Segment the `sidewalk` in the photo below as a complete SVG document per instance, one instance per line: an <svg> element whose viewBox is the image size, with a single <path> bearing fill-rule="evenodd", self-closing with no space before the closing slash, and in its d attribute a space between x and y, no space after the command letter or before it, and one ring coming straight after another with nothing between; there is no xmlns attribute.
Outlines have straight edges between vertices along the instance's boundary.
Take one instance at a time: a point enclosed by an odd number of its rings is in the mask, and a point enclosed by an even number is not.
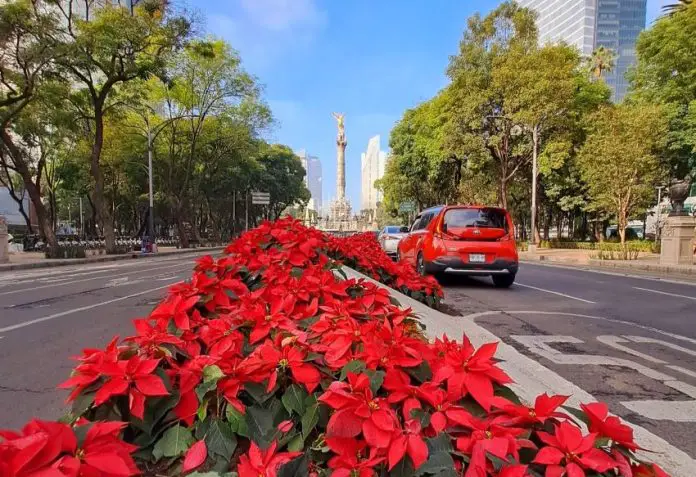
<svg viewBox="0 0 696 477"><path fill-rule="evenodd" d="M475 323L474 318L482 313L459 317L444 314L410 298L349 268L343 267L349 278L363 278L385 289L404 307L411 307L425 326L428 337L432 339L446 335L451 338L461 339L464 333L476 347L484 343L499 342L496 357L502 360L500 366L516 383L510 387L525 401L532 404L536 397L544 392L570 396L567 404L578 409L580 403L596 402L596 398L584 390L538 362L521 353L514 347L501 341L499 337ZM643 457L660 465L673 477L693 477L696 461L683 451L675 447L661 437L634 422L624 419L633 429L636 441L644 448L651 451L638 451Z"/></svg>
<svg viewBox="0 0 696 477"><path fill-rule="evenodd" d="M659 260L659 254L641 253L637 260L602 260L591 258L597 251L589 250L559 249L538 249L535 253L529 252L519 252L520 262L546 262L555 264L627 272L646 272L661 275L666 274L677 277L696 279L696 265L660 265Z"/></svg>
<svg viewBox="0 0 696 477"><path fill-rule="evenodd" d="M155 257L187 254L205 252L214 252L223 250L225 247L213 247L182 249L174 247L161 247L156 254L143 254L139 252L133 252L125 254L111 255L101 255L84 258L74 259L47 259L42 252L33 252L11 253L9 256L9 263L0 264L0 272L7 271L57 267L83 264L107 262Z"/></svg>

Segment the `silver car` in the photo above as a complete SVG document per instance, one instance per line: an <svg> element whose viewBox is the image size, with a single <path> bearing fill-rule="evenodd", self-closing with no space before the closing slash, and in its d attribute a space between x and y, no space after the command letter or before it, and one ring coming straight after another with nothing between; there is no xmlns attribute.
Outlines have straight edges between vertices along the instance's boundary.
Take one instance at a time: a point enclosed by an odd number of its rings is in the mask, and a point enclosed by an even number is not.
<svg viewBox="0 0 696 477"><path fill-rule="evenodd" d="M408 234L408 228L401 226L385 226L379 233L378 240L385 253L394 258L397 254L398 243L401 239Z"/></svg>

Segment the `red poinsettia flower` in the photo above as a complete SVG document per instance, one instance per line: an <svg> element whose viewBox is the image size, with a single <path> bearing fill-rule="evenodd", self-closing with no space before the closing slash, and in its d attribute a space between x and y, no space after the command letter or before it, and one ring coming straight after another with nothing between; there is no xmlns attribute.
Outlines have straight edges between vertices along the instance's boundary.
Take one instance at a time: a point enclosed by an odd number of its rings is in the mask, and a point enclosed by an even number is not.
<svg viewBox="0 0 696 477"><path fill-rule="evenodd" d="M289 314L292 310L293 306L293 302L286 297L277 297L267 305L262 306L247 310L247 320L252 323L252 327L249 340L251 344L255 344L263 340L268 337L272 330L294 330L296 327L292 319L290 319Z"/></svg>
<svg viewBox="0 0 696 477"><path fill-rule="evenodd" d="M456 405L456 400L452 400L450 395L437 385L433 383L425 383L419 387L417 392L418 396L432 406L434 410L431 416L430 425L435 433L438 434L455 423L449 415L458 415L462 409Z"/></svg>
<svg viewBox="0 0 696 477"><path fill-rule="evenodd" d="M569 417L565 413L556 412L557 408L567 401L568 396L557 395L551 396L545 393L536 397L534 406L530 407L523 405L516 405L508 402L501 405L503 411L513 418L514 424L538 423L542 424L551 418L565 419Z"/></svg>
<svg viewBox="0 0 696 477"><path fill-rule="evenodd" d="M461 345L448 343L443 359L437 364L433 379L435 383L447 382L448 390L455 398L465 397L468 393L488 412L492 403L494 394L493 383L504 384L512 382L511 378L501 369L496 364L493 357L497 349L497 343L484 344L477 351L471 344L468 338L464 335Z"/></svg>
<svg viewBox="0 0 696 477"><path fill-rule="evenodd" d="M367 365L371 369L388 369L393 367L406 368L416 367L422 363L423 357L420 352L421 342L407 335L403 325L393 325L385 319L381 326L370 335L366 336L363 345L363 351L359 356Z"/></svg>
<svg viewBox="0 0 696 477"><path fill-rule="evenodd" d="M370 447L369 452L365 452L367 445L366 441L361 441L354 438L342 437L326 437L326 444L336 455L329 460L329 468L332 469L332 477L373 477L375 474L375 467L384 461L387 457L378 455L378 450Z"/></svg>
<svg viewBox="0 0 696 477"><path fill-rule="evenodd" d="M209 320L198 329L198 335L208 348L208 354L212 356L222 356L231 353L237 356L242 356L242 348L244 341L242 333L237 330L235 325L230 320L223 318Z"/></svg>
<svg viewBox="0 0 696 477"><path fill-rule="evenodd" d="M144 405L146 396L165 396L169 394L161 378L152 374L161 360L155 359L143 359L137 355L127 360L122 360L115 363L104 363L101 368L103 374L109 376L109 380L98 390L95 396L95 405L99 406L109 400L112 396L129 395L129 409L134 416L142 419L144 415Z"/></svg>
<svg viewBox="0 0 696 477"><path fill-rule="evenodd" d="M494 477L524 477L528 475L527 471L528 467L527 465L512 465L508 466L504 466Z"/></svg>
<svg viewBox="0 0 696 477"><path fill-rule="evenodd" d="M215 364L219 358L203 355L199 355L185 362L182 366L174 365L172 369L167 372L173 383L178 383L180 398L174 409L176 416L188 425L192 425L200 403L197 395L194 389L200 384L205 367Z"/></svg>
<svg viewBox="0 0 696 477"><path fill-rule="evenodd" d="M170 295L169 298L157 306L150 314L150 318L163 321L167 325L172 319L174 323L179 330L186 330L190 329L189 313L198 302L200 298L197 294L186 299L179 295Z"/></svg>
<svg viewBox="0 0 696 477"><path fill-rule="evenodd" d="M169 333L166 324L160 321L154 322L148 318L132 320L137 333L133 336L125 338L125 342L132 342L138 345L141 354L145 355L152 358L161 358L172 354L162 345L168 344L177 346L181 346L185 343L178 337Z"/></svg>
<svg viewBox="0 0 696 477"><path fill-rule="evenodd" d="M397 422L397 418L386 400L382 398L374 398L367 375L361 374L348 373L348 383L338 381L332 382L326 392L320 396L319 401L336 410L330 417L327 427L327 436L356 438L361 432L369 445L376 448L386 448L389 444Z"/></svg>
<svg viewBox="0 0 696 477"><path fill-rule="evenodd" d="M519 448L535 448L534 444L518 437L526 431L521 428L507 427L505 418L499 417L484 419L477 419L463 409L458 409L449 411L448 416L458 424L471 429L470 435L456 439L456 448L463 453L471 455L471 459L465 477L476 477L480 474L485 476L489 466L488 453L505 461L509 455L519 462Z"/></svg>
<svg viewBox="0 0 696 477"><path fill-rule="evenodd" d="M546 465L546 476L551 477L567 475L571 477L584 477L587 469L602 473L616 467L616 462L605 452L595 447L596 434L591 434L584 436L579 428L567 421L554 425L555 434L538 431L537 435L547 446L540 449L533 462Z"/></svg>
<svg viewBox="0 0 696 477"><path fill-rule="evenodd" d="M57 387L61 389L69 389L74 388L68 397L67 402L73 401L80 395L83 390L91 385L101 378L103 374L101 370L104 363L116 363L121 349L117 346L118 337L114 337L104 350L94 349L84 349L82 357L74 358L82 362L75 369L72 376Z"/></svg>
<svg viewBox="0 0 696 477"><path fill-rule="evenodd" d="M318 386L321 379L321 375L315 366L305 362L307 355L307 351L299 347L291 345L283 346L279 349L273 345L271 341L266 341L249 356L246 363L249 368L250 372L258 372L262 374L270 373L268 377L268 388L269 393L275 387L278 377L278 370L284 370L289 369L294 381L304 386L310 394Z"/></svg>
<svg viewBox="0 0 696 477"><path fill-rule="evenodd" d="M404 425L404 429L397 429L389 446L388 458L389 470L393 469L404 456L408 455L412 462L414 469L418 469L427 459L428 455L428 448L421 434L421 424L416 420L411 419L406 421Z"/></svg>
<svg viewBox="0 0 696 477"><path fill-rule="evenodd" d="M207 447L204 440L202 440L195 443L190 447L186 453L182 466L182 472L188 472L197 468L204 463L207 457Z"/></svg>
<svg viewBox="0 0 696 477"><path fill-rule="evenodd" d="M635 450L639 448L634 440L633 431L628 425L622 423L618 417L613 416L609 416L608 407L606 403L596 402L598 403L581 404L581 407L589 419L589 430L602 437L606 437L619 444L631 450Z"/></svg>
<svg viewBox="0 0 696 477"><path fill-rule="evenodd" d="M276 453L277 446L277 442L273 442L266 450L261 450L252 440L250 448L247 454L241 456L237 470L239 477L276 477L280 466L290 461L301 454L300 452L294 452Z"/></svg>
<svg viewBox="0 0 696 477"><path fill-rule="evenodd" d="M404 420L412 419L411 411L422 408L419 398L422 394L417 386L412 385L410 378L404 371L396 368L390 368L386 373L382 386L385 389L389 391L387 399L390 404L403 403L402 408ZM431 424L433 419L438 420L433 413L431 417Z"/></svg>

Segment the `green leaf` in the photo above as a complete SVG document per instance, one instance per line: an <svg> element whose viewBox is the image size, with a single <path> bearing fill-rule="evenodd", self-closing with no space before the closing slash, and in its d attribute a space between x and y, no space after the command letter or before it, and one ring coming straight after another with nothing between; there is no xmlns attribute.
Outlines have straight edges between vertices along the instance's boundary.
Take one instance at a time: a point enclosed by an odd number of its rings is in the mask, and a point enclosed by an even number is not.
<svg viewBox="0 0 696 477"><path fill-rule="evenodd" d="M205 398L201 403L197 411L197 416L200 421L204 421L206 419L207 415L209 399Z"/></svg>
<svg viewBox="0 0 696 477"><path fill-rule="evenodd" d="M426 443L429 450L429 454L443 452L447 453L453 450L450 436L446 433L443 432L434 437L426 439Z"/></svg>
<svg viewBox="0 0 696 477"><path fill-rule="evenodd" d="M589 426L590 422L589 419L583 411L567 406L562 406L563 410L564 409L576 418L586 425Z"/></svg>
<svg viewBox="0 0 696 477"><path fill-rule="evenodd" d="M197 396L200 401L203 401L207 393L211 391L216 389L217 385L217 380L210 381L204 382L198 385L195 390Z"/></svg>
<svg viewBox="0 0 696 477"><path fill-rule="evenodd" d="M349 362L342 368L339 380L343 382L346 378L349 372L357 374L362 373L366 369L366 365L363 361L359 360L353 360Z"/></svg>
<svg viewBox="0 0 696 477"><path fill-rule="evenodd" d="M512 389L506 386L499 385L495 387L494 395L502 397L508 400L517 405L521 405L522 403L518 396L517 396Z"/></svg>
<svg viewBox="0 0 696 477"><path fill-rule="evenodd" d="M404 456L395 466L389 473L389 477L412 477L417 474L415 474L410 458Z"/></svg>
<svg viewBox="0 0 696 477"><path fill-rule="evenodd" d="M170 428L164 433L162 437L155 445L153 452L153 455L157 461L163 457L177 457L183 454L194 442L194 438L190 430L179 425Z"/></svg>
<svg viewBox="0 0 696 477"><path fill-rule="evenodd" d="M230 425L231 430L235 433L241 436L245 437L249 437L248 428L246 423L245 416L240 413L232 406L228 404L226 411L226 417Z"/></svg>
<svg viewBox="0 0 696 477"><path fill-rule="evenodd" d="M317 424L319 420L319 404L315 404L308 407L301 419L302 430L302 434L305 440L307 438Z"/></svg>
<svg viewBox="0 0 696 477"><path fill-rule="evenodd" d="M217 382L221 378L225 376L221 369L216 365L209 365L204 367L203 372L203 382L205 383L213 381Z"/></svg>
<svg viewBox="0 0 696 477"><path fill-rule="evenodd" d="M275 433L275 428L273 424L273 414L270 410L258 407L247 407L245 417L245 419L250 439L255 442L263 449L269 446Z"/></svg>
<svg viewBox="0 0 696 477"><path fill-rule="evenodd" d="M206 445L209 453L223 458L228 461L229 461L232 456L237 445L237 440L229 424L219 420L215 420L211 425L205 438Z"/></svg>
<svg viewBox="0 0 696 477"><path fill-rule="evenodd" d="M303 268L297 267L293 267L290 273L294 278L301 278L303 274L304 271Z"/></svg>
<svg viewBox="0 0 696 477"><path fill-rule="evenodd" d="M296 384L292 384L285 392L281 399L286 410L291 413L294 412L301 417L304 413L306 408L305 403L305 399L307 399L308 395L304 388Z"/></svg>
<svg viewBox="0 0 696 477"><path fill-rule="evenodd" d="M293 452L302 451L304 448L304 439L302 435L301 434L297 434L294 438L292 438L288 444L287 449L288 447L288 451Z"/></svg>
<svg viewBox="0 0 696 477"><path fill-rule="evenodd" d="M266 392L266 385L262 383L245 383L244 388L247 393L259 404L263 404L269 400L274 394Z"/></svg>
<svg viewBox="0 0 696 477"><path fill-rule="evenodd" d="M375 395L381 387L383 383L386 373L383 371L366 370L365 373L369 376L370 384L370 388Z"/></svg>
<svg viewBox="0 0 696 477"><path fill-rule="evenodd" d="M436 452L429 455L428 459L418 470L417 475L423 475L427 473L432 474L439 473L444 470L452 470L454 467L454 462L449 452Z"/></svg>
<svg viewBox="0 0 696 477"><path fill-rule="evenodd" d="M419 366L412 368L407 368L406 370L408 374L415 378L418 382L423 383L432 379L432 372L430 367L428 363L424 360Z"/></svg>
<svg viewBox="0 0 696 477"><path fill-rule="evenodd" d="M277 477L308 477L309 473L309 460L308 455L304 454L285 464L280 467L277 473Z"/></svg>

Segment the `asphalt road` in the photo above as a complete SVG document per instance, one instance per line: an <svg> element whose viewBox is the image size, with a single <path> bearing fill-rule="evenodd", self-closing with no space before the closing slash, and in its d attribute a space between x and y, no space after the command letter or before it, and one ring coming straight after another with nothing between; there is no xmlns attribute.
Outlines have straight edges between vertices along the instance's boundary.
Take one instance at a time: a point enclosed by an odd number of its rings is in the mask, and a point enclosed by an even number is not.
<svg viewBox="0 0 696 477"><path fill-rule="evenodd" d="M196 257L204 254L183 254L185 255L25 271L0 273L0 428L17 428L33 417L52 419L60 417L66 408L64 401L67 393L56 390L56 385L68 378L74 362L69 358L80 354L84 347L102 347L115 335L125 337L133 334L131 319L146 315L166 293L168 287L189 277Z"/></svg>
<svg viewBox="0 0 696 477"><path fill-rule="evenodd" d="M519 350L610 405L610 411L641 425L696 459L696 284L682 283L524 263L521 265L516 284L509 289L495 289L487 278L448 278L443 281L446 303L465 319L473 320Z"/></svg>

